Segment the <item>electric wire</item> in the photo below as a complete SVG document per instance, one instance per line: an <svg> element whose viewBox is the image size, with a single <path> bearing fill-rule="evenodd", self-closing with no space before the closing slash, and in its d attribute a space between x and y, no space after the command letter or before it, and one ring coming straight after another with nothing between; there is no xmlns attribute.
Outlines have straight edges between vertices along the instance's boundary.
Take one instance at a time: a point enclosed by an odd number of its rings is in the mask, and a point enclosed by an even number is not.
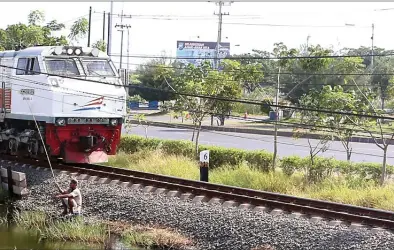
<svg viewBox="0 0 394 250"><path fill-rule="evenodd" d="M43 96L35 95L36 97L41 98L68 105L72 106L76 106L72 103L68 103L63 101L56 100L52 98L48 98ZM256 139L237 135L231 135L223 133L220 133L207 130L211 133L213 133L225 135L227 136L240 138L251 139L255 140ZM289 145L294 146L298 146L307 148L309 147L304 145L298 144L288 143L282 142L278 142L278 144ZM367 156L383 157L382 156L371 154L367 154L363 153L353 152L355 154L359 154ZM344 151L332 149L328 149L329 151L347 153ZM112 112L101 111L102 112L113 114L116 114ZM266 142L272 142L266 140L258 139L258 140ZM12 91L18 92L19 91L11 88ZM389 158L394 158L394 157L386 157ZM189 129L191 128L189 127L188 127Z"/></svg>
<svg viewBox="0 0 394 250"><path fill-rule="evenodd" d="M196 59L207 60L216 59L221 60L225 59L232 60L285 60L308 59L324 59L341 58L345 58L380 57L386 57L393 56L394 53L385 53L381 54L377 54L371 55L372 54L356 55L333 55L311 56L288 56L280 57L276 56L270 57L263 57L259 56L253 57L241 57L243 56L231 57L222 58L214 57L180 57L157 55L121 55L124 57L142 58L151 59ZM111 54L108 56L120 57L120 54Z"/></svg>
<svg viewBox="0 0 394 250"><path fill-rule="evenodd" d="M332 127L319 125L315 125L295 123L280 121L280 125L291 127L302 128L321 128L332 129ZM240 116L228 115L228 117L230 117L234 119L252 121L257 122L266 123L268 124L273 122L269 121L268 121L264 119L252 118L244 118ZM38 84L46 86L46 85L51 86L51 85L21 78L19 78L11 76L10 79L18 80L19 81L26 82L34 84ZM210 115L216 116L223 115L218 113L214 113L210 111L204 111L206 113ZM49 89L35 87L33 88L45 91L54 92L53 90ZM85 93L89 93L89 94L101 97L107 98L108 96L104 95L100 95L87 92L83 92ZM30 87L32 86L22 85L24 84L13 83L13 85L24 87ZM203 111L194 110L186 110L187 112L191 112L196 113L201 112ZM71 93L72 94L77 96L90 97L90 96ZM55 91L58 93L70 94L70 92ZM352 129L353 131L366 133L362 130ZM321 129L317 131L327 132L331 132L329 130L325 130ZM350 128L342 128L341 130L347 131ZM71 89L67 89L73 91L77 91L79 90ZM112 100L119 101L119 99L112 98L114 99ZM383 135L391 136L391 134L385 134ZM379 137L375 137L379 139L381 138ZM0 75L4 76L5 75L1 74ZM116 113L112 113L110 114L114 114Z"/></svg>
<svg viewBox="0 0 394 250"><path fill-rule="evenodd" d="M394 72L392 73L319 73L297 72L282 72L279 74L283 75L289 75L310 76L394 76ZM227 72L245 72L252 74L264 74L264 76L277 76L278 74L277 72L267 72L256 70L258 71L252 71L240 69L234 69L232 70L224 70ZM159 65L153 65L145 64L139 63L141 64L133 63L127 63L130 65L146 67L159 68L176 69L183 70L187 69L184 67L167 66ZM207 69L207 71L217 72L217 70L215 69ZM115 63L119 63L119 61L112 61ZM126 63L121 63L124 64L128 64Z"/></svg>
<svg viewBox="0 0 394 250"><path fill-rule="evenodd" d="M230 137L247 139L259 141L272 143L272 141L257 138L231 134L220 132L210 130L201 128L201 132L202 131L214 134L218 134ZM300 144L281 142L276 142L279 144L291 146L303 147L304 148L309 148L309 146L304 145ZM353 152L352 150L352 153L360 155L378 157L383 157L382 155L368 154L370 153ZM169 125L173 125L173 127L183 127L183 129L187 129L191 130L191 128L187 126L183 125L167 123ZM346 153L346 151L342 150L332 149L328 148L327 151L330 151L342 153ZM387 158L394 159L394 157L387 156ZM135 121L139 121L137 120L132 120Z"/></svg>
<svg viewBox="0 0 394 250"><path fill-rule="evenodd" d="M277 107L285 109L291 109L305 111L318 112L332 114L338 114L359 117L394 120L394 117L373 115L362 113L364 112L358 111L353 111L354 113L348 112L334 111L313 108L303 107L291 106L276 104L267 104L260 102L238 99L232 99L218 96L210 95L205 95L188 93L176 91L172 91L164 89L148 87L144 86L133 85L133 84L127 86L121 85L89 79L83 79L75 77L71 77L53 74L41 72L32 71L30 72L41 74L60 77L63 78L78 80L83 81L103 84L129 88L150 90L152 91L169 93L184 96L195 97L207 99L223 101L230 102L234 102L247 104L271 106L272 107ZM18 68L6 66L1 64L0 67L4 67L14 69L18 69ZM356 114L355 112L360 112Z"/></svg>

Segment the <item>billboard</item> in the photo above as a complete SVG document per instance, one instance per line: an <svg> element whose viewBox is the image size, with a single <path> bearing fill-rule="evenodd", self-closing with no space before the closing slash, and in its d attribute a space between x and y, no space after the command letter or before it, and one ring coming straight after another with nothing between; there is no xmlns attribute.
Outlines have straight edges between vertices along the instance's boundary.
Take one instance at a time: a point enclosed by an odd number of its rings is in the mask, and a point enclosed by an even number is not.
<svg viewBox="0 0 394 250"><path fill-rule="evenodd" d="M176 56L179 61L186 64L191 63L198 66L202 61L207 60L211 61L212 66L216 55L216 48L217 42L212 42L190 41L177 41L177 45ZM218 58L224 58L230 55L230 42L222 42L219 46L219 54Z"/></svg>

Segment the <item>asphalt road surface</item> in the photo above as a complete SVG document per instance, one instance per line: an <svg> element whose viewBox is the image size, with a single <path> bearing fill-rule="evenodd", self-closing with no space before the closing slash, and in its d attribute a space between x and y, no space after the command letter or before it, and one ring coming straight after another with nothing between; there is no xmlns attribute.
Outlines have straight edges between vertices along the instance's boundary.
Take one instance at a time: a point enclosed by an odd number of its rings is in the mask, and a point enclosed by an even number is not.
<svg viewBox="0 0 394 250"><path fill-rule="evenodd" d="M259 150L263 149L273 153L273 136L267 135L258 135L241 133L237 133L210 131L202 131L200 135L200 144L220 146L231 148L236 148L250 150ZM353 150L351 160L355 162L372 162L381 163L383 159L383 151L374 144L370 143L351 143ZM279 156L291 156L289 155L309 156L309 145L307 139L295 139L288 137L278 137L278 152ZM191 140L193 130L187 129L156 127L150 126L148 129L148 137L153 138L180 140ZM317 155L328 157L333 157L339 160L346 160L346 151L340 141L333 141L329 143L329 148L326 152L320 153ZM387 161L389 165L394 164L394 145L390 145L388 149L388 154ZM145 128L138 126L132 128L129 134L145 136ZM311 145L314 146L319 142L311 139Z"/></svg>

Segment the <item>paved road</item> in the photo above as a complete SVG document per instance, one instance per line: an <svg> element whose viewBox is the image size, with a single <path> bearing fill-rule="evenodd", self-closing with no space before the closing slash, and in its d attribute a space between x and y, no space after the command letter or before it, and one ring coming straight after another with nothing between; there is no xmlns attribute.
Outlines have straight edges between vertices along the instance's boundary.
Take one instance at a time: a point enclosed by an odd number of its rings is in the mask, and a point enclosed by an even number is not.
<svg viewBox="0 0 394 250"><path fill-rule="evenodd" d="M273 153L273 136L267 135L255 135L240 133L219 132L213 131L202 131L200 135L200 144L222 146L232 148L237 148L249 150L264 149ZM355 162L374 162L381 163L382 159L383 151L374 144L366 143L352 143L353 151L351 160ZM301 156L309 156L309 147L307 139L295 139L288 137L278 137L278 152L280 156L298 155ZM190 140L192 135L192 130L188 129L154 127L152 126L148 128L148 137L179 140L182 139ZM328 150L324 153L318 154L327 157L333 157L339 160L346 160L346 152L340 141L332 141ZM394 145L389 146L387 164L394 164ZM145 129L140 126L132 128L131 134L140 135L145 136ZM315 145L319 142L316 140L310 140L312 145Z"/></svg>

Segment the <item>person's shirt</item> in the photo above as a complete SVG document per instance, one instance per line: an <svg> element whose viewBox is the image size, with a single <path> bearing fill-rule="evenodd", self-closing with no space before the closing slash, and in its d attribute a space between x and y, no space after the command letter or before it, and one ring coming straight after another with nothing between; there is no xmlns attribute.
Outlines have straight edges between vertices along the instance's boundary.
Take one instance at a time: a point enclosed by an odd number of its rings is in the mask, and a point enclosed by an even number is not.
<svg viewBox="0 0 394 250"><path fill-rule="evenodd" d="M78 207L76 208L78 212L81 212L82 202L82 198L81 193L79 189L80 188L77 188L73 190L71 189L69 189L69 195L70 193L76 202Z"/></svg>

